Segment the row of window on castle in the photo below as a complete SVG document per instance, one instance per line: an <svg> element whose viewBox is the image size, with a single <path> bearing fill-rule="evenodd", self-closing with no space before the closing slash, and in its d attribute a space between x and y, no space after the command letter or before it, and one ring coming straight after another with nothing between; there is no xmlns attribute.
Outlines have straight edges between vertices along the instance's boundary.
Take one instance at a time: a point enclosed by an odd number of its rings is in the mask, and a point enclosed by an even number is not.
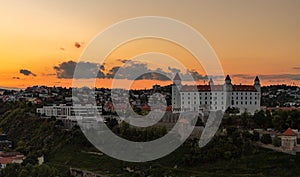
<svg viewBox="0 0 300 177"><path fill-rule="evenodd" d="M246 100L245 102L241 101L240 103L240 105L244 105L242 104L248 105L248 103ZM206 105L209 103L206 101L203 103ZM236 101L236 105L238 105L239 103L240 102ZM252 103L250 100L249 105L252 105L253 102ZM188 100L187 104L191 104L190 100L189 102ZM234 101L232 101L231 105L234 105ZM257 105L257 101L256 102L255 100L254 105ZM210 105L212 105L212 101L210 101ZM215 102L215 106L216 105L219 103ZM184 105L184 101L182 101L183 106ZM202 105L202 103L200 100L200 105ZM222 105L225 103L223 102L220 104ZM197 104L195 100L194 103L195 104Z"/></svg>
<svg viewBox="0 0 300 177"><path fill-rule="evenodd" d="M243 100L243 98L245 98L246 101L248 98L248 97L236 97L236 100L240 100L238 99ZM190 97L183 97L182 95L182 100L186 99L189 100L190 100ZM212 97L206 97L203 99L207 100L210 99L208 100L212 100ZM252 98L254 98L255 101L258 97L253 97L249 97L250 100L252 100ZM218 97L213 97L215 101L216 99L217 101ZM196 100L196 97L194 97L194 100ZM202 97L200 97L200 100L202 100ZM234 97L232 97L232 100L234 100ZM225 98L221 97L222 100ZM174 99L175 101L175 98Z"/></svg>
<svg viewBox="0 0 300 177"><path fill-rule="evenodd" d="M235 92L235 95L248 95L248 92ZM204 95L208 95L208 94L209 93L210 96L211 94L212 96L212 92L206 92L203 93ZM221 95L224 95L224 92L219 92ZM216 92L215 91L214 95L218 95L218 92ZM189 92L187 92L187 95L191 95L191 93ZM202 95L202 93L203 92L199 92L198 91L199 95ZM183 95L185 95L185 93L183 92L180 93ZM197 92L192 93L195 95L197 95ZM249 92L249 95L252 95L252 92ZM255 92L254 95L258 95L259 94ZM234 93L233 91L231 95L234 95Z"/></svg>

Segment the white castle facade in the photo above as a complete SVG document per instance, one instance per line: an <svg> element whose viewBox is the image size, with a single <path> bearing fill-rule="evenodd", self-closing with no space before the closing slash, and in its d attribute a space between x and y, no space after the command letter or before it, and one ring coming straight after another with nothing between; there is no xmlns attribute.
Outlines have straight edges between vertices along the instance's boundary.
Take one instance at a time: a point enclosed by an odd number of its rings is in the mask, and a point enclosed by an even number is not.
<svg viewBox="0 0 300 177"><path fill-rule="evenodd" d="M187 112L193 111L196 112L203 112L203 110L218 111L218 110L225 111L229 108L238 108L241 114L246 111L251 114L253 114L260 109L261 97L261 88L260 81L258 77L255 78L253 85L233 85L228 74L223 85L214 85L214 84L211 78L208 85L199 85L195 86L187 85L182 85L180 75L177 73L173 80L172 93L172 109L174 113Z"/></svg>

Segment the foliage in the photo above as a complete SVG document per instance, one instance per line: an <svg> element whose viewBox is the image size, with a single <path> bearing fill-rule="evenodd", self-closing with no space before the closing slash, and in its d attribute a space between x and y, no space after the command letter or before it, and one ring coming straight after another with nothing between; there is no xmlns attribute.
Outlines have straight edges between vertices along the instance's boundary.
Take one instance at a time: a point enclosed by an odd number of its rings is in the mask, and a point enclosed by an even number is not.
<svg viewBox="0 0 300 177"><path fill-rule="evenodd" d="M276 135L273 139L272 144L276 147L280 147L281 146L281 142L280 138Z"/></svg>
<svg viewBox="0 0 300 177"><path fill-rule="evenodd" d="M271 144L272 143L272 139L270 135L271 134L263 134L261 138L261 142L265 144Z"/></svg>

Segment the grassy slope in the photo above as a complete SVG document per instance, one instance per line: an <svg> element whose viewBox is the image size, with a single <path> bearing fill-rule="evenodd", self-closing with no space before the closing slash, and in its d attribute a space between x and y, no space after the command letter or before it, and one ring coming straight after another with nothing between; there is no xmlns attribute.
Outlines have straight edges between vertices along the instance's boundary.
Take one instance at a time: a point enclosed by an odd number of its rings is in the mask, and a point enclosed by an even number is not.
<svg viewBox="0 0 300 177"><path fill-rule="evenodd" d="M3 113L0 122L0 128L3 133L7 133L17 146L15 149L25 153L29 156L33 156L41 154L45 155L47 164L60 170L62 176L67 174L69 167L79 168L104 174L109 174L112 176L131 176L133 175L123 170L126 166L154 176L172 175L173 176L189 176L193 175L198 176L300 176L300 168L298 165L300 161L300 155L293 156L266 150L259 149L256 154L244 157L234 160L225 160L210 162L196 164L187 166L181 165L180 161L187 151L186 146L181 147L169 155L165 157L155 161L144 163L129 163L120 161L109 157L105 155L101 156L88 154L87 151L97 151L89 145L83 137L81 132L77 129L70 131L63 131L55 127L55 121L43 120L25 113L32 110L31 108L26 107L24 108L19 108ZM176 169L173 167L177 165Z"/></svg>

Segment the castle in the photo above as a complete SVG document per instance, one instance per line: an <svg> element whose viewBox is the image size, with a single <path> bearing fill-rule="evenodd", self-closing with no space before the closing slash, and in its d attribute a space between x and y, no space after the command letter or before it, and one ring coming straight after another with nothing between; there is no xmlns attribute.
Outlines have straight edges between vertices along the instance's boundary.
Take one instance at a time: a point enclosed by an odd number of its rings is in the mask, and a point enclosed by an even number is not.
<svg viewBox="0 0 300 177"><path fill-rule="evenodd" d="M208 85L199 85L195 86L189 85L182 85L180 76L177 72L173 80L172 91L172 107L173 113L188 112L194 111L195 112L202 112L205 110L216 111L220 110L225 111L229 108L238 108L241 114L246 111L251 114L255 114L255 111L260 110L261 96L261 87L259 79L257 75L255 79L253 85L234 85L231 83L231 79L229 75L225 78L225 83L222 85L215 85L211 78Z"/></svg>

